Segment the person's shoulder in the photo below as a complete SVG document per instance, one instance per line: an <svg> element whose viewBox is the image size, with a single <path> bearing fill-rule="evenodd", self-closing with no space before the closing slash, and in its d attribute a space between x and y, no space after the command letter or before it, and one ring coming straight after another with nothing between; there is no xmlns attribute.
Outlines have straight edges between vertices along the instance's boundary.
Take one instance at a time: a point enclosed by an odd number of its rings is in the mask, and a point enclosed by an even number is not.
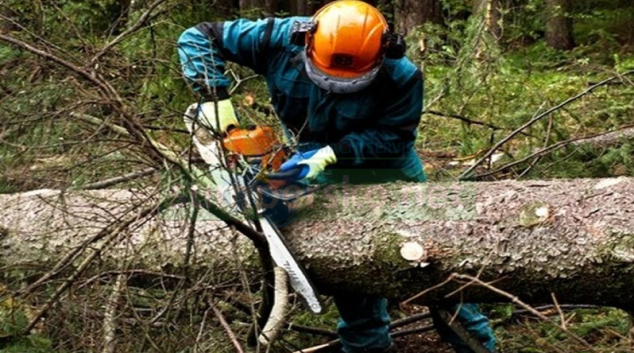
<svg viewBox="0 0 634 353"><path fill-rule="evenodd" d="M276 26L280 28L288 28L290 32L292 28L292 27L295 22L306 22L310 21L310 17L302 16L292 16L288 17L271 17L263 20L267 20L271 18L275 21Z"/></svg>
<svg viewBox="0 0 634 353"><path fill-rule="evenodd" d="M272 30L281 33L290 33L295 22L305 22L310 20L310 17L300 16L294 16L290 17L267 17L255 19L241 18L219 22L225 27L236 26L240 28L258 28L261 30Z"/></svg>
<svg viewBox="0 0 634 353"><path fill-rule="evenodd" d="M283 46L281 47L294 46L291 42L291 36L293 29L294 24L297 22L305 22L310 21L310 17L300 16L292 16L290 17L271 17L267 19L262 20L267 22L267 27L269 26L271 32L269 34L271 38L270 43L274 46L278 47ZM265 36L267 31L265 29Z"/></svg>
<svg viewBox="0 0 634 353"><path fill-rule="evenodd" d="M396 82L404 82L408 81L413 78L418 78L422 76L421 71L406 57L398 59L385 59L383 66L384 69L390 78Z"/></svg>

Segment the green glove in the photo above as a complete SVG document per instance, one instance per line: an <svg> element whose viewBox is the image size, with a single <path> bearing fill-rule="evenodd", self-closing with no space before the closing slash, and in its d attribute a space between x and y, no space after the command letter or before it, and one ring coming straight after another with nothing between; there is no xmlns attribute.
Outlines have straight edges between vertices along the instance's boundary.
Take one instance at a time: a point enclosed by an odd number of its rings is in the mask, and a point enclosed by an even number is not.
<svg viewBox="0 0 634 353"><path fill-rule="evenodd" d="M200 104L198 108L198 123L204 127L213 131L221 134L227 131L232 126L237 127L239 124L232 104L229 98L217 101L217 108L218 116L216 116L216 104L212 101Z"/></svg>
<svg viewBox="0 0 634 353"><path fill-rule="evenodd" d="M297 181L307 179L313 179L329 165L338 162L333 149L329 146L323 148L294 154L291 158L281 165L278 175L275 173L268 176L273 179L277 178ZM298 171L295 173L289 174L284 172L289 172L291 171Z"/></svg>
<svg viewBox="0 0 634 353"><path fill-rule="evenodd" d="M325 169L328 165L336 163L337 159L333 149L329 146L317 150L317 152L308 158L296 163L300 166L305 165L309 167L309 171L305 178L309 179L313 179Z"/></svg>

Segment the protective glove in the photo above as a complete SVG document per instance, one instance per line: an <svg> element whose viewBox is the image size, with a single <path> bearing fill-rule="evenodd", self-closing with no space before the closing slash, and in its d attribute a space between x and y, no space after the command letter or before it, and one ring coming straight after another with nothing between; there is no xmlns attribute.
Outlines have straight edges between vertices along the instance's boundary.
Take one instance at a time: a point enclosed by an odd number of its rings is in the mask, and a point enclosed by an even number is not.
<svg viewBox="0 0 634 353"><path fill-rule="evenodd" d="M218 115L216 118L216 110L215 103L212 101L203 103L198 106L198 123L204 127L220 134L225 133L230 126L238 126L239 124L236 116L235 111L230 99L226 99L217 101L217 108Z"/></svg>
<svg viewBox="0 0 634 353"><path fill-rule="evenodd" d="M226 170L222 168L221 158L222 156L220 142L210 130L220 133L226 132L227 128L232 125L238 126L238 122L232 105L229 99L218 100L218 118L216 119L216 110L214 102L208 102L200 104L196 103L190 105L184 115L184 121L187 128L193 135L193 141L203 159L208 165L210 174L218 192L216 200L221 204L231 210L235 210L237 206L234 200L234 189L232 183L232 179Z"/></svg>
<svg viewBox="0 0 634 353"><path fill-rule="evenodd" d="M338 162L333 149L329 146L323 148L302 153L296 153L287 161L281 165L279 172L287 172L296 168L301 168L300 172L296 174L292 177L292 180L297 181L304 179L313 179L329 165Z"/></svg>

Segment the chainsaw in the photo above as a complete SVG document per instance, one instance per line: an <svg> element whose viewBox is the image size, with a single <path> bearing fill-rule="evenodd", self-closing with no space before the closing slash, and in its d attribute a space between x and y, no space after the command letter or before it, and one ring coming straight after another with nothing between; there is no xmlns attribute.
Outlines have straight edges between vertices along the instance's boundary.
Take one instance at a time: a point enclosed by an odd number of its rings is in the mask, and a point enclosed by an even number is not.
<svg viewBox="0 0 634 353"><path fill-rule="evenodd" d="M228 168L231 175L224 175L232 181L234 201L241 213L255 215L252 220L256 230L263 233L268 243L271 256L276 265L282 268L287 272L291 286L304 300L311 311L316 314L323 313L323 304L305 270L291 252L277 225L290 217L289 203L318 189L290 181L300 173L301 169L297 168L282 172L277 171L292 153L291 149L281 143L271 127L251 125L244 128L235 127L228 130L222 141Z"/></svg>

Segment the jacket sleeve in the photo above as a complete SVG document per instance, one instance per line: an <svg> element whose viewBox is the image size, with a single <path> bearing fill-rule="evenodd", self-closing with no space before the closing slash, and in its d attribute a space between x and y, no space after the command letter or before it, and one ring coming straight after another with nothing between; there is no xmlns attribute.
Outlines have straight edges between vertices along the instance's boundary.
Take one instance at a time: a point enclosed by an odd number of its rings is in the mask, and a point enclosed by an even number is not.
<svg viewBox="0 0 634 353"><path fill-rule="evenodd" d="M306 19L299 17L293 17L284 19L270 18L253 21L245 19L213 23L204 22L183 32L178 40L178 54L184 76L196 91L203 93L212 92L214 87L225 92L230 83L224 73L227 60L250 68L259 74L265 74L269 68L269 53L276 48L281 48L289 44L292 22Z"/></svg>
<svg viewBox="0 0 634 353"><path fill-rule="evenodd" d="M413 66L408 77L398 77L396 81L397 88L387 90L390 98L384 109L378 116L377 124L372 128L348 134L336 143L331 145L337 157L337 166L358 166L371 159L392 159L405 156L414 145L417 134L417 129L421 120L423 100L423 80L422 73Z"/></svg>

